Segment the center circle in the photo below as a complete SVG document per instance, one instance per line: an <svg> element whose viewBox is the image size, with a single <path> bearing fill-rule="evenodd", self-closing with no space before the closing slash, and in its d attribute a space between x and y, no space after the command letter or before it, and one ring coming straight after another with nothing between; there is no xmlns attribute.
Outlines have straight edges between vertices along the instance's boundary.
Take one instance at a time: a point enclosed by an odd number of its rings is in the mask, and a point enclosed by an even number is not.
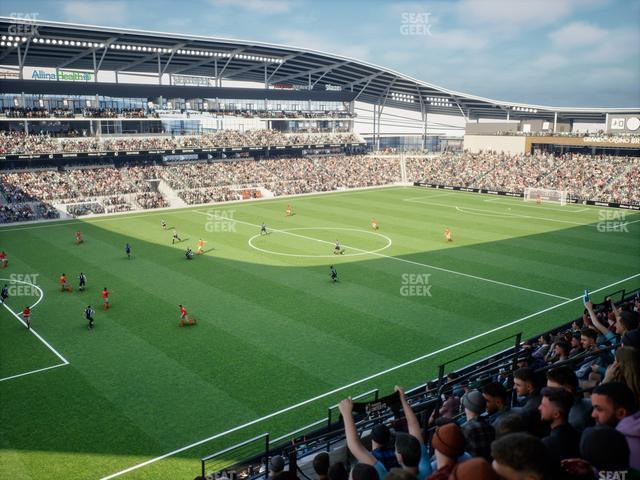
<svg viewBox="0 0 640 480"><path fill-rule="evenodd" d="M296 231L309 230L315 230L348 231L363 233L380 237L386 241L385 245L375 250L365 250L357 247L347 246L346 248L356 249L358 253L349 253L340 256L347 257L360 256L370 254L374 254L387 249L392 245L392 240L387 236L377 232L351 228L341 227L303 227L299 228L272 230L276 233L287 233ZM255 239L262 236L258 234L251 237L248 241L248 245L254 249L261 252L266 253L283 256L307 258L334 258L336 254L326 255L292 254L270 250L259 247L254 244ZM334 244L331 242L301 235L299 236L305 239L328 244Z"/></svg>

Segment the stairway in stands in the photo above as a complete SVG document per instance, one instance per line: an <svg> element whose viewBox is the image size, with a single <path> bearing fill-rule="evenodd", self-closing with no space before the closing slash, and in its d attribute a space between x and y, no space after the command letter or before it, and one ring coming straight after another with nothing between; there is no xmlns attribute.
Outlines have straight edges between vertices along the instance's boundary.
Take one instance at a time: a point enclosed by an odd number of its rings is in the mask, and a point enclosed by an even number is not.
<svg viewBox="0 0 640 480"><path fill-rule="evenodd" d="M168 183L163 179L159 179L158 190L165 198L169 204L170 207L174 208L187 207L187 203L179 197L176 191L172 189Z"/></svg>

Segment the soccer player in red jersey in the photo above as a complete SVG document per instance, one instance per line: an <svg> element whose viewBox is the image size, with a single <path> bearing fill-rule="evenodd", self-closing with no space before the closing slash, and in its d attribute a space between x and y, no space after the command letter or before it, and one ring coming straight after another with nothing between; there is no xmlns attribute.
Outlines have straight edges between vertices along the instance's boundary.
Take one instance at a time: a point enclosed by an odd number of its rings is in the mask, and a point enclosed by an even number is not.
<svg viewBox="0 0 640 480"><path fill-rule="evenodd" d="M105 286L101 293L103 301L103 308L105 309L109 309L109 293L110 293L106 287Z"/></svg>
<svg viewBox="0 0 640 480"><path fill-rule="evenodd" d="M60 276L59 281L59 283L61 287L61 292L67 291L71 292L72 290L71 286L69 285L67 281L66 274L64 273Z"/></svg>
<svg viewBox="0 0 640 480"><path fill-rule="evenodd" d="M445 228L444 234L447 242L452 242L452 234L449 228Z"/></svg>
<svg viewBox="0 0 640 480"><path fill-rule="evenodd" d="M0 251L0 263L2 266L2 268L6 268L8 265L8 261L6 253L4 251Z"/></svg>
<svg viewBox="0 0 640 480"><path fill-rule="evenodd" d="M77 245L78 245L83 242L82 235L80 231L76 231L75 234L75 241Z"/></svg>
<svg viewBox="0 0 640 480"><path fill-rule="evenodd" d="M26 324L28 329L31 329L31 311L29 306L25 306L22 313L23 318Z"/></svg>
<svg viewBox="0 0 640 480"><path fill-rule="evenodd" d="M182 306L184 305L179 305L181 315L180 318L179 326L182 327L186 324L187 325L194 325L198 322L193 318L189 320L188 315L186 309Z"/></svg>

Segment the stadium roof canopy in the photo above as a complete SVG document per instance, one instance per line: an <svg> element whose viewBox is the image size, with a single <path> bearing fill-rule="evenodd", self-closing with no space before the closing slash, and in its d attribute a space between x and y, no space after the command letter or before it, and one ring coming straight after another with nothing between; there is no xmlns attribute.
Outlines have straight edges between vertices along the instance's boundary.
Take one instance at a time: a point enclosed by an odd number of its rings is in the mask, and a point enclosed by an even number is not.
<svg viewBox="0 0 640 480"><path fill-rule="evenodd" d="M258 42L190 35L74 24L7 17L0 17L0 64L5 65L100 71L134 72L205 76L228 80L259 82L267 87L274 86L313 89L340 89L354 92L354 99L368 103L422 112L463 116L469 119L485 118L499 120L528 118L553 119L556 113L558 119L579 122L604 122L606 114L639 113L640 107L616 108L556 107L499 101L446 89L373 64L333 54L302 48Z"/></svg>

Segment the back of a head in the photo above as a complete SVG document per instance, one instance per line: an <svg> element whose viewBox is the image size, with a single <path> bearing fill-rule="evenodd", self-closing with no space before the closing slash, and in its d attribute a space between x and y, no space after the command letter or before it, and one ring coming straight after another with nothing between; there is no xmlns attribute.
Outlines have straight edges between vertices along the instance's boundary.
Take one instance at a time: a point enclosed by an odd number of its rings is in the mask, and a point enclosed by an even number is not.
<svg viewBox="0 0 640 480"><path fill-rule="evenodd" d="M314 457L313 462L313 467L316 474L322 476L327 476L330 465L330 458L329 454L325 452L321 452Z"/></svg>
<svg viewBox="0 0 640 480"><path fill-rule="evenodd" d="M522 415L514 412L507 412L498 419L495 425L496 439L512 433L526 432L526 423Z"/></svg>
<svg viewBox="0 0 640 480"><path fill-rule="evenodd" d="M465 438L459 426L454 423L448 423L436 428L432 438L432 447L441 454L449 458L455 459L464 453L465 443Z"/></svg>
<svg viewBox="0 0 640 480"><path fill-rule="evenodd" d="M330 466L328 472L328 476L329 480L348 480L349 474L343 462L337 462Z"/></svg>
<svg viewBox="0 0 640 480"><path fill-rule="evenodd" d="M407 467L417 467L420 461L421 453L421 446L418 440L410 434L400 432L396 434L395 447L397 454L401 455L403 465Z"/></svg>
<svg viewBox="0 0 640 480"><path fill-rule="evenodd" d="M619 382L607 382L596 387L592 392L592 394L602 395L609 398L616 408L621 407L625 408L629 414L635 413L638 409L637 401L633 393L629 387L623 383Z"/></svg>
<svg viewBox="0 0 640 480"><path fill-rule="evenodd" d="M392 468L385 477L384 480L417 480L415 476L408 471L401 468Z"/></svg>
<svg viewBox="0 0 640 480"><path fill-rule="evenodd" d="M279 455L276 455L270 459L269 466L269 470L275 474L279 473L283 471L285 466L285 461L283 457Z"/></svg>
<svg viewBox="0 0 640 480"><path fill-rule="evenodd" d="M547 371L547 380L555 383L564 388L568 388L575 393L578 389L579 384L578 379L575 373L569 366L564 365L559 367L554 368Z"/></svg>
<svg viewBox="0 0 640 480"><path fill-rule="evenodd" d="M629 459L630 455L629 446L625 437L621 432L610 426L601 425L599 426L587 428L583 433L580 443L580 455L598 470L607 471L623 471L629 469Z"/></svg>
<svg viewBox="0 0 640 480"><path fill-rule="evenodd" d="M352 480L378 480L378 474L376 469L372 466L368 464L361 463L357 463L352 469L349 478Z"/></svg>
<svg viewBox="0 0 640 480"><path fill-rule="evenodd" d="M509 467L517 472L529 475L531 478L544 479L549 471L548 460L548 453L546 448L540 439L528 433L513 433L504 436L493 442L491 446L491 455L498 464Z"/></svg>
<svg viewBox="0 0 640 480"><path fill-rule="evenodd" d="M459 463L454 467L449 477L449 480L498 480L498 476L489 463L483 458L479 458L475 458L469 459Z"/></svg>

